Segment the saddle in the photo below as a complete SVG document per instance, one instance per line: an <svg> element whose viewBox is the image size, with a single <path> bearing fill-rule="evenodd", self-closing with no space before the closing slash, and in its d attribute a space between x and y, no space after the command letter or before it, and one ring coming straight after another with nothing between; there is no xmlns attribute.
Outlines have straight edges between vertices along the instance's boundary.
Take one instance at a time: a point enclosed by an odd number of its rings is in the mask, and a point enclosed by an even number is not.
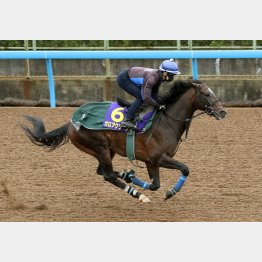
<svg viewBox="0 0 262 262"><path fill-rule="evenodd" d="M153 111L154 111L154 107L152 106L147 105L143 104L139 109L137 113L136 111L136 115L135 120L138 121L143 119L145 115ZM120 106L128 109L131 105L131 103L127 101L126 100L119 97L117 97L117 102L119 106L120 104Z"/></svg>

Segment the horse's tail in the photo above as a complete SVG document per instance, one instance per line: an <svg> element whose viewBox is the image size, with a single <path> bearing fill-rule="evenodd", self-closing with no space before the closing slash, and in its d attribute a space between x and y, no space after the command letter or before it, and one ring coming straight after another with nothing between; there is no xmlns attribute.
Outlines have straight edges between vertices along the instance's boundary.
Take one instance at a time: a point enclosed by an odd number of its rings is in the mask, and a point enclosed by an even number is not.
<svg viewBox="0 0 262 262"><path fill-rule="evenodd" d="M46 132L45 126L43 122L40 118L36 118L31 116L23 116L29 121L30 121L33 126L34 127L30 128L22 124L20 124L20 126L24 131L27 136L31 141L33 143L38 146L42 146L46 148L49 148L50 150L51 151L64 144L68 142L68 137L67 133L70 122L58 128L47 133Z"/></svg>

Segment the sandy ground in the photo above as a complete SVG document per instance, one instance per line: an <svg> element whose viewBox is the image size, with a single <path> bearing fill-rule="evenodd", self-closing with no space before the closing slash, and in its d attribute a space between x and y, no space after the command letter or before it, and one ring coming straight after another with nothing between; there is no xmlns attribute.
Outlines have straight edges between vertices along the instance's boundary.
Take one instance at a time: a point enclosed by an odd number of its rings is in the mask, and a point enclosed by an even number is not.
<svg viewBox="0 0 262 262"><path fill-rule="evenodd" d="M179 171L161 169L161 186L159 190L154 192L148 191L143 192L151 199L151 203L141 203L124 192L105 181L96 174L97 162L93 157L85 154L69 143L51 152L47 152L31 143L18 126L18 123L25 123L22 114L27 114L40 117L44 120L47 130L55 129L68 121L72 113L77 108L48 108L0 107L0 139L1 143L0 158L0 221L17 221L21 222L46 221L73 221L77 222L106 221L115 222L135 221L139 222L162 221L215 222L257 221L262 222L262 108L227 108L228 114L224 120L218 121L205 115L193 120L187 140L181 144L175 158L189 166L191 172L182 190L174 197L167 201L163 200L166 191L172 188L179 176ZM149 181L146 169L135 168L128 159L116 156L114 160L114 168L119 171L128 168L134 168L141 179Z"/></svg>

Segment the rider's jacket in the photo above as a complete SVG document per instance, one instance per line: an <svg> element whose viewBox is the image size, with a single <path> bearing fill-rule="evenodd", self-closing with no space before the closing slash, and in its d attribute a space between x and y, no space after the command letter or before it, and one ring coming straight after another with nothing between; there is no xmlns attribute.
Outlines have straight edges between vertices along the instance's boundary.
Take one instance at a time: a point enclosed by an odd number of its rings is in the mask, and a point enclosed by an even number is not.
<svg viewBox="0 0 262 262"><path fill-rule="evenodd" d="M161 85L162 79L162 75L160 70L142 67L130 67L128 71L128 75L131 81L137 85L137 86L141 86L141 94L143 99L145 103L155 106L157 103L154 98L158 94L160 83Z"/></svg>

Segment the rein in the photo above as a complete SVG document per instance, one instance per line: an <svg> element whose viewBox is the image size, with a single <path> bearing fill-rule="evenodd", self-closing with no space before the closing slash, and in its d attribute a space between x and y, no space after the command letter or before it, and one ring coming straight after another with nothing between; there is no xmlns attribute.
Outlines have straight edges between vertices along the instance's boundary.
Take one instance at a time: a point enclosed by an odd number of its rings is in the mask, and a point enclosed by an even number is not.
<svg viewBox="0 0 262 262"><path fill-rule="evenodd" d="M214 111L212 108L212 106L216 103L220 101L219 99L217 100L209 106L206 105L205 108L205 110L195 115L194 115L190 118L184 119L186 120L175 119L165 113L166 116L174 121L180 121L185 122L192 121L192 119L197 117L203 114L212 115L212 114Z"/></svg>
<svg viewBox="0 0 262 262"><path fill-rule="evenodd" d="M170 118L171 120L176 121L185 122L186 128L185 139L187 138L189 129L191 122L194 118L198 117L203 114L211 114L206 110L204 111L203 111L195 115L194 115L190 118L188 118L184 120L176 119L165 113L165 115L167 118L168 119Z"/></svg>
<svg viewBox="0 0 262 262"><path fill-rule="evenodd" d="M175 121L187 122L192 121L192 119L197 117L203 114L211 114L213 111L213 109L211 113L210 113L206 110L204 111L203 111L195 115L194 115L190 118L188 118L184 120L177 119L173 118L169 115L165 113L165 117L166 116L172 120Z"/></svg>
<svg viewBox="0 0 262 262"><path fill-rule="evenodd" d="M155 127L155 125L156 127L159 122L162 115L163 111L160 111L160 115L159 113L158 118L155 124L151 129L151 132L146 142L146 146L147 145L152 136L153 132L153 130Z"/></svg>

